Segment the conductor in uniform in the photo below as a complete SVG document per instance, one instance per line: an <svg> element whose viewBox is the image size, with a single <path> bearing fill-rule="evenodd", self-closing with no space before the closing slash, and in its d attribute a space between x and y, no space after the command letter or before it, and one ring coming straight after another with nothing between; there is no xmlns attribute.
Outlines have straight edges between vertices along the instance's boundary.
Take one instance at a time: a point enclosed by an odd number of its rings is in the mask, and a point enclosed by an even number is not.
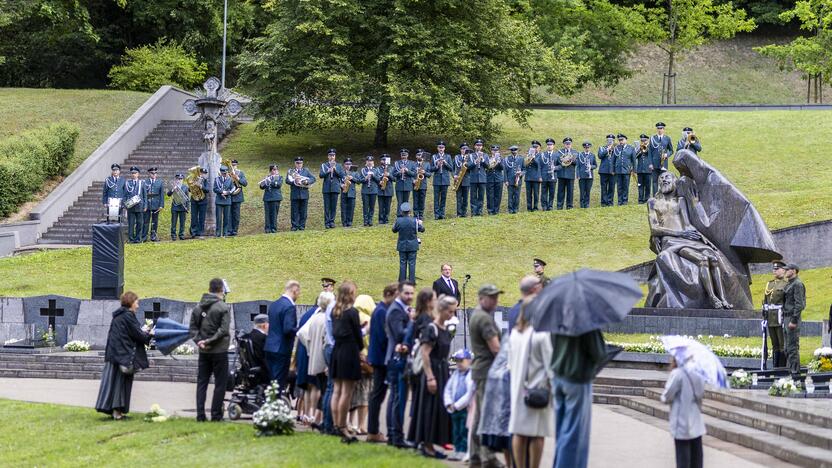
<svg viewBox="0 0 832 468"><path fill-rule="evenodd" d="M338 197L341 192L341 185L345 176L343 168L336 160L336 149L330 148L327 155L328 161L322 164L319 175L321 179L324 209L324 225L326 229L335 228L335 217L337 210Z"/></svg>
<svg viewBox="0 0 832 468"><path fill-rule="evenodd" d="M572 148L572 137L565 137L562 142L565 148L558 150L556 163L558 183L557 192L557 210L563 210L565 201L566 209L572 209L574 201L574 183L576 176L576 164L578 152Z"/></svg>
<svg viewBox="0 0 832 468"><path fill-rule="evenodd" d="M177 225L178 227L178 240L185 240L184 232L187 212L190 210L189 193L190 191L188 186L182 182L184 178L184 174L175 174L175 180L171 189L167 191L167 196L172 197L175 190L180 190L183 197L182 203L177 203L175 198L171 198L171 241L177 240Z"/></svg>
<svg viewBox="0 0 832 468"><path fill-rule="evenodd" d="M507 212L513 215L519 211L520 201L520 194L523 182L523 157L518 154L519 146L513 145L509 147L511 154L503 160L504 174L504 178L507 189Z"/></svg>
<svg viewBox="0 0 832 468"><path fill-rule="evenodd" d="M523 169L525 176L526 193L527 211L532 212L537 211L539 206L539 201L541 194L541 173L539 155L540 142L536 140L532 140L528 155L524 159Z"/></svg>
<svg viewBox="0 0 832 468"><path fill-rule="evenodd" d="M418 232L424 232L425 228L421 220L409 216L411 209L410 204L406 202L401 205L402 215L398 217L392 229L393 233L398 233L397 249L400 259L399 282L407 280L415 283L415 278L416 260L420 242L418 238Z"/></svg>
<svg viewBox="0 0 832 468"><path fill-rule="evenodd" d="M626 135L618 133L618 145L614 148L613 153L614 158L613 168L616 180L615 182L618 192L618 205L627 205L628 203L630 178L635 166L635 152L633 147L627 144L627 139Z"/></svg>
<svg viewBox="0 0 832 468"><path fill-rule="evenodd" d="M445 142L441 140L437 142L437 152L431 156L431 171L433 176L434 206L434 219L439 220L445 218L445 211L448 188L451 184L451 180L453 173L453 162L451 156L445 152Z"/></svg>
<svg viewBox="0 0 832 468"><path fill-rule="evenodd" d="M592 145L590 141L586 140L582 143L583 151L577 155L576 169L579 187L579 202L581 208L588 208L590 203L590 198L594 177L594 172L597 167L597 163L595 155L591 150Z"/></svg>
<svg viewBox="0 0 832 468"><path fill-rule="evenodd" d="M606 135L606 145L599 147L597 155L600 162L599 163L598 171L600 184L600 203L602 207L606 207L613 206L615 187L614 156L615 142L616 136L613 134Z"/></svg>
<svg viewBox="0 0 832 468"><path fill-rule="evenodd" d="M367 155L365 159L365 167L360 170L354 182L361 184L363 226L372 226L375 209L376 201L378 194L378 185L380 178L378 171L374 166L374 159L372 155Z"/></svg>
<svg viewBox="0 0 832 468"><path fill-rule="evenodd" d="M231 223L229 236L237 236L240 220L241 205L244 201L244 192L243 188L248 185L247 179L244 171L238 169L238 160L235 159L230 162L232 166L230 170L232 174L237 177L238 183L240 187L239 193L232 194L231 201Z"/></svg>
<svg viewBox="0 0 832 468"><path fill-rule="evenodd" d="M658 178L662 171L668 169L669 156L673 154L674 150L671 138L665 134L665 126L664 122L657 122L655 126L656 128L656 134L650 137L650 142L648 150L653 167L653 171L651 184L652 186L651 192L654 196L658 191Z"/></svg>
<svg viewBox="0 0 832 468"><path fill-rule="evenodd" d="M683 130L682 137L677 144L677 151L684 149L690 150L691 151L698 155L698 153L702 151L702 146L691 127L685 127Z"/></svg>
<svg viewBox="0 0 832 468"><path fill-rule="evenodd" d="M304 159L298 156L294 160L294 168L288 171L286 179L287 183L290 184L291 226L292 231L304 230L307 218L309 194L309 188L315 181L313 174L303 165Z"/></svg>
<svg viewBox="0 0 832 468"><path fill-rule="evenodd" d="M159 240L157 234L159 213L164 207L164 185L162 181L157 178L157 167L151 167L148 171L150 177L144 182L147 199L147 209L144 213L143 222L142 234L141 238L144 243L148 240L148 232L151 241L156 242Z"/></svg>
<svg viewBox="0 0 832 468"><path fill-rule="evenodd" d="M783 325L783 307L785 296L784 290L787 284L785 278L785 263L778 261L772 262L772 269L774 278L767 283L765 287L763 301L763 320L766 320L767 331L771 344L773 367L777 368L786 366Z"/></svg>
<svg viewBox="0 0 832 468"><path fill-rule="evenodd" d="M144 212L147 208L147 200L143 182L139 177L140 171L138 167L134 166L130 168L131 174L131 178L125 182L123 201L124 207L129 202L134 203L131 199L136 200L134 204L127 209L128 223L128 237L130 243L140 243L144 216ZM133 198L138 196L138 200Z"/></svg>
<svg viewBox="0 0 832 468"><path fill-rule="evenodd" d="M278 165L275 163L269 165L269 175L258 184L263 193L264 215L264 233L277 233L278 220L280 204L282 200L282 193L281 188L283 183L283 179L279 172Z"/></svg>

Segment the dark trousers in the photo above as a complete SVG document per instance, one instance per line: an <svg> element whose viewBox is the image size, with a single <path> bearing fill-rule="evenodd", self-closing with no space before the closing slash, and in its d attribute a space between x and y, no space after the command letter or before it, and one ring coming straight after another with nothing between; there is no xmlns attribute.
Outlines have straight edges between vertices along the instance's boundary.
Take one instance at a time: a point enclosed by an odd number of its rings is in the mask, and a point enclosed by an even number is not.
<svg viewBox="0 0 832 468"><path fill-rule="evenodd" d="M482 214L483 205L485 192L486 183L471 183L470 186L471 191L470 195L470 199L471 211L472 216L481 216Z"/></svg>
<svg viewBox="0 0 832 468"><path fill-rule="evenodd" d="M393 196L386 196L378 195L378 202L379 224L388 224L390 211Z"/></svg>
<svg viewBox="0 0 832 468"><path fill-rule="evenodd" d="M323 416L322 421L322 425L325 432L330 432L334 430L333 417L331 407L331 400L334 389L334 382L330 375L328 376L325 390L322 397L322 410ZM325 345L324 352L325 362L328 368L331 366L332 346L330 345Z"/></svg>
<svg viewBox="0 0 832 468"><path fill-rule="evenodd" d="M335 192L333 193L323 193L324 215L325 228L335 228L335 218L337 209L337 205L339 193Z"/></svg>
<svg viewBox="0 0 832 468"><path fill-rule="evenodd" d="M651 195L651 173L637 173L638 193L638 203L642 204L647 202Z"/></svg>
<svg viewBox="0 0 832 468"><path fill-rule="evenodd" d="M467 442L468 436L468 431L466 425L468 414L467 409L462 409L451 414L452 426L452 439L455 451L458 452L463 453L467 452L468 446Z"/></svg>
<svg viewBox="0 0 832 468"><path fill-rule="evenodd" d="M445 208L448 189L449 186L445 185L434 185L434 218L438 220L445 218Z"/></svg>
<svg viewBox="0 0 832 468"><path fill-rule="evenodd" d="M783 330L785 343L786 365L792 376L795 377L799 375L800 371L800 359L799 348L800 332L799 323L797 328L793 329L789 329L788 326L789 320L784 318Z"/></svg>
<svg viewBox="0 0 832 468"><path fill-rule="evenodd" d="M549 211L553 209L555 200L557 185L557 181L555 180L541 182L541 193L540 197L541 201L541 208L545 211Z"/></svg>
<svg viewBox="0 0 832 468"><path fill-rule="evenodd" d="M486 185L487 203L487 207L489 215L494 215L499 214L501 202L502 202L502 190L503 182L491 182Z"/></svg>
<svg viewBox="0 0 832 468"><path fill-rule="evenodd" d="M601 206L612 206L613 204L615 185L615 176L611 174L600 173L599 175L601 192Z"/></svg>
<svg viewBox="0 0 832 468"><path fill-rule="evenodd" d="M128 225L128 236L129 242L133 243L137 243L141 241L142 228L143 224L144 214L142 211L133 212L135 211L127 211Z"/></svg>
<svg viewBox="0 0 832 468"><path fill-rule="evenodd" d="M291 199L291 231L303 230L305 229L306 219L307 219L308 199Z"/></svg>
<svg viewBox="0 0 832 468"><path fill-rule="evenodd" d="M532 212L537 210L539 205L540 192L540 188L541 182L535 181L526 181L526 191L527 211Z"/></svg>
<svg viewBox="0 0 832 468"><path fill-rule="evenodd" d="M590 199L591 191L593 183L593 179L589 178L590 179L579 179L579 202L581 208L588 208L590 203Z"/></svg>
<svg viewBox="0 0 832 468"><path fill-rule="evenodd" d="M396 190L396 206L397 210L396 211L397 216L401 216L402 213L400 208L402 204L409 201L411 192L409 191L400 191Z"/></svg>
<svg viewBox="0 0 832 468"><path fill-rule="evenodd" d="M387 408L387 435L389 443L398 444L402 444L404 440L403 425L405 411L405 407L407 402L407 385L405 380L402 375L406 359L394 359L387 368L387 380L390 393Z"/></svg>
<svg viewBox="0 0 832 468"><path fill-rule="evenodd" d="M416 256L418 251L400 251L399 253L400 261L399 282L403 281L407 279L412 282L415 282Z"/></svg>
<svg viewBox="0 0 832 468"><path fill-rule="evenodd" d="M519 210L521 186L515 186L509 185L507 189L508 193L507 202L507 211L510 213L517 213Z"/></svg>
<svg viewBox="0 0 832 468"><path fill-rule="evenodd" d="M273 233L277 232L277 227L280 204L280 201L264 201L264 217L265 221L264 226L264 231L267 233Z"/></svg>
<svg viewBox="0 0 832 468"><path fill-rule="evenodd" d="M227 236L230 231L231 221L230 219L231 205L223 205L215 204L215 213L216 229L215 233L216 237Z"/></svg>
<svg viewBox="0 0 832 468"><path fill-rule="evenodd" d="M210 378L213 374L214 382L214 388L211 403L211 420L218 421L223 419L223 404L228 376L228 356L227 352L222 352L218 353L199 353L198 360L198 370L196 396L196 402L197 420L206 420L205 409L206 396Z"/></svg>
<svg viewBox="0 0 832 468"><path fill-rule="evenodd" d="M177 235L177 224L178 226L178 238L184 238L184 232L187 212L183 211L175 211L171 210L171 238L174 239Z"/></svg>
<svg viewBox="0 0 832 468"><path fill-rule="evenodd" d="M142 241L148 241L148 234L150 234L150 239L155 241L157 238L159 211L152 211L148 209L148 210L144 212L143 221L142 232L141 237Z"/></svg>
<svg viewBox="0 0 832 468"><path fill-rule="evenodd" d="M363 222L364 226L372 226L375 209L377 194L362 194L362 200Z"/></svg>
<svg viewBox="0 0 832 468"><path fill-rule="evenodd" d="M207 209L208 205L207 201L197 202L191 201L191 217L190 230L191 236L196 237L204 235L205 225L205 221L207 213Z"/></svg>
<svg viewBox="0 0 832 468"><path fill-rule="evenodd" d="M369 396L368 407L368 419L367 428L369 434L375 435L380 433L379 427L380 411L388 390L388 386L386 381L387 375L387 367L383 365L373 365L373 385Z"/></svg>
<svg viewBox="0 0 832 468"><path fill-rule="evenodd" d="M698 437L694 439L686 440L674 439L675 445L676 464L677 468L703 468L703 455L702 438Z"/></svg>
<svg viewBox="0 0 832 468"><path fill-rule="evenodd" d="M232 202L231 207L231 218L230 235L237 235L240 222L240 218L241 206L242 202Z"/></svg>
<svg viewBox="0 0 832 468"><path fill-rule="evenodd" d="M468 207L470 190L470 186L460 186L456 192L456 209L457 217L466 217Z"/></svg>
<svg viewBox="0 0 832 468"><path fill-rule="evenodd" d="M265 356L269 369L269 376L272 381L277 381L281 390L285 390L288 377L291 360L291 354L283 354L266 351Z"/></svg>
<svg viewBox="0 0 832 468"><path fill-rule="evenodd" d="M560 210L564 208L564 201L567 209L573 209L574 191L574 179L558 178L557 199L557 209Z"/></svg>
<svg viewBox="0 0 832 468"><path fill-rule="evenodd" d="M423 219L426 201L427 188L423 179L423 185L424 189L418 191L414 190L413 195L413 208L414 216L418 219Z"/></svg>
<svg viewBox="0 0 832 468"><path fill-rule="evenodd" d="M616 181L618 201L618 205L627 205L628 203L629 190L630 178L630 174L616 174L615 177Z"/></svg>
<svg viewBox="0 0 832 468"><path fill-rule="evenodd" d="M351 227L353 222L354 217L355 205L355 197L349 197L342 193L341 198L341 222L343 227Z"/></svg>

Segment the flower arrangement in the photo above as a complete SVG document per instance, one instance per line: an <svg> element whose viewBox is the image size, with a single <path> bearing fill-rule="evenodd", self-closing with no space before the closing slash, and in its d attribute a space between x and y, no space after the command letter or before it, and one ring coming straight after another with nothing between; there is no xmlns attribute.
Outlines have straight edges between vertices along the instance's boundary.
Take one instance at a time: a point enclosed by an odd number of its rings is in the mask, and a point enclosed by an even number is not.
<svg viewBox="0 0 832 468"><path fill-rule="evenodd" d="M790 378L781 378L776 380L769 389L769 395L787 397L801 391L799 382L795 382Z"/></svg>
<svg viewBox="0 0 832 468"><path fill-rule="evenodd" d="M257 411L252 416L254 425L258 436L288 435L294 433L294 421L291 415L291 409L285 399L281 398L279 385L274 381L266 390L266 403Z"/></svg>
<svg viewBox="0 0 832 468"><path fill-rule="evenodd" d="M832 347L823 347L815 350L813 354L813 358L807 365L809 374L810 373L832 372Z"/></svg>
<svg viewBox="0 0 832 468"><path fill-rule="evenodd" d="M85 352L90 350L92 346L88 342L80 340L74 340L65 344L63 348L67 351L74 352Z"/></svg>
<svg viewBox="0 0 832 468"><path fill-rule="evenodd" d="M729 378L730 388L746 388L751 387L752 379L749 373L743 369L738 369L731 373Z"/></svg>
<svg viewBox="0 0 832 468"><path fill-rule="evenodd" d="M712 344L708 342L714 336L709 336L707 340L701 335L696 337L686 336L690 339L694 339L703 343L716 355L720 357L760 358L762 351L759 347L742 346L722 345ZM650 336L650 340L645 343L609 342L610 345L619 346L626 352L649 353L665 353L665 348L661 341L659 336Z"/></svg>
<svg viewBox="0 0 832 468"><path fill-rule="evenodd" d="M195 348L192 346L188 344L183 344L174 349L173 353L171 354L178 355L191 355L195 354Z"/></svg>
<svg viewBox="0 0 832 468"><path fill-rule="evenodd" d="M152 404L150 412L145 415L144 420L146 422L150 422L159 423L164 422L168 420L168 413L157 404Z"/></svg>
<svg viewBox="0 0 832 468"><path fill-rule="evenodd" d="M12 339L5 340L3 344L4 346L16 343L24 340L20 339L16 339L12 338Z"/></svg>

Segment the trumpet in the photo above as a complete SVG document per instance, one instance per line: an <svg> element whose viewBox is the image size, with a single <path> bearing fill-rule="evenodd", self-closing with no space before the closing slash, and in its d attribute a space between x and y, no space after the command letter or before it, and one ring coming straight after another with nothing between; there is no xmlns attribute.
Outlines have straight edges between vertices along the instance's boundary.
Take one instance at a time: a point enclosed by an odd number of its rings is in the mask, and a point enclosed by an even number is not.
<svg viewBox="0 0 832 468"><path fill-rule="evenodd" d="M687 136L686 142L689 144L693 143L697 141L697 138L695 132L689 132Z"/></svg>
<svg viewBox="0 0 832 468"><path fill-rule="evenodd" d="M642 153L644 153L648 151L648 143L646 140L640 142L639 152Z"/></svg>
<svg viewBox="0 0 832 468"><path fill-rule="evenodd" d="M525 166L529 166L534 160L536 154L533 148L530 148L527 155L524 159L524 162Z"/></svg>
<svg viewBox="0 0 832 468"><path fill-rule="evenodd" d="M445 162L444 155L438 154L433 157L433 165L438 167L439 169L438 168L439 173L442 173L443 171L444 166Z"/></svg>
<svg viewBox="0 0 832 468"><path fill-rule="evenodd" d="M490 170L494 170L497 165L501 162L501 158L499 154L500 153L498 153L490 159L488 166L489 171Z"/></svg>
<svg viewBox="0 0 832 468"><path fill-rule="evenodd" d="M292 183L299 187L305 187L309 185L309 178L305 176L300 175L299 171L294 168L288 171L287 178Z"/></svg>
<svg viewBox="0 0 832 468"><path fill-rule="evenodd" d="M266 187L270 186L273 180L273 175L269 175L259 182L258 186L262 186L260 187L266 186Z"/></svg>

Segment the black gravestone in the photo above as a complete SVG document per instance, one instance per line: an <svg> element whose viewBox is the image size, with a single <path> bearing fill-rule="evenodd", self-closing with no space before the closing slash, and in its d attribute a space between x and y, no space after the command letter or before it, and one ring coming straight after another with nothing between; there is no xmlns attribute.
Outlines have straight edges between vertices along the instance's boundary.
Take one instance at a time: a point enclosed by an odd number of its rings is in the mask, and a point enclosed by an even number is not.
<svg viewBox="0 0 832 468"><path fill-rule="evenodd" d="M125 234L120 224L94 224L92 228L92 299L119 299L123 291L124 283L124 248Z"/></svg>
<svg viewBox="0 0 832 468"><path fill-rule="evenodd" d="M186 305L184 302L155 297L156 298L149 298L141 299L139 303L139 308L137 312L137 316L143 324L146 319L151 319L154 323L160 318L167 318L182 323L185 313Z"/></svg>
<svg viewBox="0 0 832 468"><path fill-rule="evenodd" d="M34 339L37 340L51 327L53 331L56 345L63 346L67 341L68 326L77 324L79 310L81 301L77 299L54 295L23 298L24 323L34 328Z"/></svg>
<svg viewBox="0 0 832 468"><path fill-rule="evenodd" d="M235 329L239 332L249 332L253 327L253 320L255 316L262 313L267 314L268 307L271 301L259 300L261 301L251 301L236 303L232 304L233 309Z"/></svg>

